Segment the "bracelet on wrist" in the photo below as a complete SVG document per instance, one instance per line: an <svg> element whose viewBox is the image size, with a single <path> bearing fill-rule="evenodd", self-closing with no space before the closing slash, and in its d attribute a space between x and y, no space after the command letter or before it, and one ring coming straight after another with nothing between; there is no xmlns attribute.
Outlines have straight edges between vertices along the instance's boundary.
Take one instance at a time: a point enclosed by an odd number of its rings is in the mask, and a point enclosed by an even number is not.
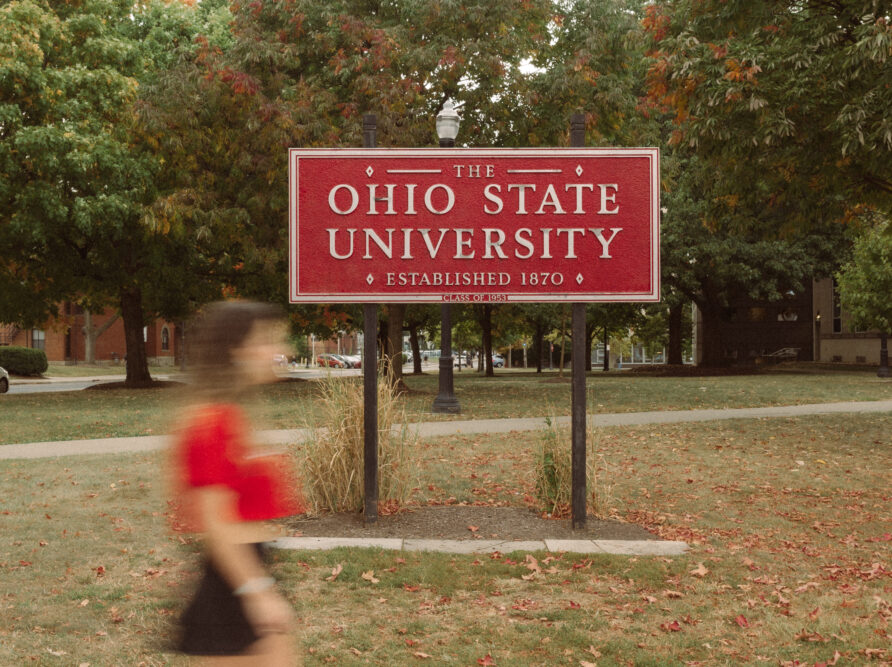
<svg viewBox="0 0 892 667"><path fill-rule="evenodd" d="M240 586L233 590L233 595L238 596L249 594L262 592L270 588L275 584L275 580L271 577L256 577L250 579Z"/></svg>

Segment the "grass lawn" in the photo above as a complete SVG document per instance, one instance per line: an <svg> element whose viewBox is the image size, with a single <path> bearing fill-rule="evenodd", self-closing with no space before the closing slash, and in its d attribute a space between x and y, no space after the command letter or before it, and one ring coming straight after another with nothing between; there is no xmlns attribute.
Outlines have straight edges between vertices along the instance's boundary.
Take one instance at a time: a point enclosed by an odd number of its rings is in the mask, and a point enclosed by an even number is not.
<svg viewBox="0 0 892 667"><path fill-rule="evenodd" d="M275 571L301 617L300 650L307 664L585 665L746 664L889 664L892 611L892 491L892 414L757 420L603 429L590 445L612 487L611 514L692 545L689 555L674 558L505 553L481 557L341 549L328 552L279 552ZM160 454L0 462L0 664L71 665L182 665L182 659L164 652L181 599L193 578L195 545L167 532ZM418 451L417 502L457 501L523 505L530 488L533 449L540 434L518 434L423 440Z"/></svg>
<svg viewBox="0 0 892 667"><path fill-rule="evenodd" d="M90 364L82 363L74 364L56 363L50 362L48 369L42 376L49 378L62 378L95 377L109 375L126 375L126 368L123 362L116 364ZM165 375L179 372L178 367L168 365L166 366L149 366L151 375Z"/></svg>
<svg viewBox="0 0 892 667"><path fill-rule="evenodd" d="M589 411L602 413L703 408L746 407L844 401L892 399L892 381L878 379L871 371L818 373L771 373L749 376L669 378L632 375L624 373L592 374L587 378ZM0 397L0 444L168 433L177 408L188 397L184 388L139 390L92 390L43 394L7 394ZM542 374L502 372L490 379L473 372L455 373L455 387L463 412L457 416L434 415L429 411L439 388L437 375L405 376L410 391L403 399L410 420L503 418L517 416L569 415L570 411L569 373L560 379L556 372ZM316 421L318 395L314 381L283 382L265 389L255 404L256 422L266 428L297 428ZM358 382L359 378L344 380Z"/></svg>

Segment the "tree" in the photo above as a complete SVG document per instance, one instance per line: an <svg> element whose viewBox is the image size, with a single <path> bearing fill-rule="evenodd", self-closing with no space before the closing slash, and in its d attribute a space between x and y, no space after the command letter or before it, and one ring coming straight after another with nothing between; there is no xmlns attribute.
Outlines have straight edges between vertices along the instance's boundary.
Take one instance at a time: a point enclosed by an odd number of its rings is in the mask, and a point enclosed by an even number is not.
<svg viewBox="0 0 892 667"><path fill-rule="evenodd" d="M405 324L406 328L409 332L413 363L413 374L422 374L422 355L419 342L419 332L427 332L436 327L439 320L439 309L433 304L411 304L406 307Z"/></svg>
<svg viewBox="0 0 892 667"><path fill-rule="evenodd" d="M0 6L0 168L0 255L5 265L1 275L5 319L29 320L55 313L57 302L64 298L83 300L92 306L116 305L121 310L127 347L127 383L134 386L150 383L142 331L148 317L183 315L194 292L190 278L195 256L173 235L151 224L147 212L154 199L158 161L150 148L138 140L134 113L140 82L151 76L158 44L151 17L161 19L160 9L144 12L121 0L99 0L89 3L47 3L40 0L21 0ZM173 16L173 8L162 15Z"/></svg>
<svg viewBox="0 0 892 667"><path fill-rule="evenodd" d="M378 115L377 142L380 146L425 146L434 143L433 119L448 96L464 101L462 138L467 142L493 146L506 139L505 124L515 113L512 94L528 85L518 65L539 47L553 12L549 0L518 3L508 0L469 5L409 1L341 0L321 3L304 0L231 4L231 42L199 37L197 53L182 60L161 79L143 114L147 126L163 145L169 173L177 184L164 199L167 218L201 236L216 275L226 275L237 293L286 303L287 235L287 147L361 146L361 117L370 111ZM401 307L387 306L391 350L401 349ZM311 314L313 309L296 306L295 311ZM398 380L402 367L392 368Z"/></svg>
<svg viewBox="0 0 892 667"><path fill-rule="evenodd" d="M528 91L520 90L516 104L517 110L510 132L519 146L567 146L569 138L569 119L572 113L581 112L586 116L587 145L647 145L648 121L638 110L640 99L644 94L644 76L646 69L643 38L638 23L643 14L643 0L569 0L556 3L555 17L550 26L550 42L537 51L531 62L540 69L532 77Z"/></svg>
<svg viewBox="0 0 892 667"><path fill-rule="evenodd" d="M701 363L706 366L719 366L726 363L720 331L731 298L742 295L755 299L779 300L788 290L799 291L814 275L829 272L844 243L845 229L840 225L826 226L823 233L780 234L776 232L782 221L769 217L759 218L755 213L745 222L740 216L737 226L724 217L717 218L711 206L715 193L716 174L706 161L677 152L666 161L668 169L664 170L664 187L661 237L663 250L661 258L664 292L671 289L673 302L679 302L679 294L696 303L703 319L704 334Z"/></svg>
<svg viewBox="0 0 892 667"><path fill-rule="evenodd" d="M892 181L888 167L892 159L892 71L888 64L892 51L892 23L887 2L860 0L768 0L760 3L740 0L664 0L649 5L644 25L651 42L648 84L651 101L674 116L673 145L690 147L719 174L710 206L714 212L740 222L774 220L774 231L820 231L827 220L847 220L865 203L887 211L892 203Z"/></svg>
<svg viewBox="0 0 892 667"><path fill-rule="evenodd" d="M889 223L889 218L873 215L873 222L855 242L851 260L843 266L837 274L841 302L852 316L855 326L862 329L877 329L881 334L881 359L879 376L889 377L887 342L888 335L892 332L892 250L892 227Z"/></svg>

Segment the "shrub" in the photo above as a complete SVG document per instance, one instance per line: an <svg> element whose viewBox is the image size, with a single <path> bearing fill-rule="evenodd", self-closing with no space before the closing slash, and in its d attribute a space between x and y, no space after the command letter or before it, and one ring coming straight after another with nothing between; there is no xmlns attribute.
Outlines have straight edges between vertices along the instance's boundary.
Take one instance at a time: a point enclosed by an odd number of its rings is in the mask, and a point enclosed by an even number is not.
<svg viewBox="0 0 892 667"><path fill-rule="evenodd" d="M346 511L362 511L364 507L364 468L363 457L364 443L363 428L364 416L363 385L354 381L328 375L320 384L323 396L321 417L304 446L304 459L301 465L306 500L311 513ZM379 504L398 507L405 504L411 491L415 470L410 456L417 445L417 436L407 427L404 410L399 407L397 393L385 378L378 378L378 444Z"/></svg>
<svg viewBox="0 0 892 667"><path fill-rule="evenodd" d="M40 375L48 369L48 362L45 352L41 350L17 346L0 347L0 366L6 369L9 373L18 375L29 376Z"/></svg>
<svg viewBox="0 0 892 667"><path fill-rule="evenodd" d="M570 517L572 506L572 449L569 429L558 429L552 419L546 417L546 428L542 433L536 453L535 474L536 498L542 511L556 517ZM599 435L596 429L590 428L587 435L586 476L587 513L599 517L604 517L608 515L612 498L612 485L603 453L595 453Z"/></svg>

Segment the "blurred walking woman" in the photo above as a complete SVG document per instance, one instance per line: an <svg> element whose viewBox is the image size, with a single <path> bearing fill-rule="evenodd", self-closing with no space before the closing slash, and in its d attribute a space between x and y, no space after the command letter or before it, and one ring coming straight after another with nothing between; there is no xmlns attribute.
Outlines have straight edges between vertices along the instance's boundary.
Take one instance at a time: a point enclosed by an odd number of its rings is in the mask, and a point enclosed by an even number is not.
<svg viewBox="0 0 892 667"><path fill-rule="evenodd" d="M203 658L203 665L295 665L293 642L294 619L290 605L279 593L264 564L266 550L263 543L277 536L264 521L303 511L281 457L263 456L253 447L240 399L248 389L274 380L272 357L283 350L284 328L280 310L266 304L236 301L218 303L205 308L192 330L190 357L194 370L193 385L199 399L184 420L172 455L180 522L202 535L205 559L203 577L182 618L180 651Z"/></svg>

